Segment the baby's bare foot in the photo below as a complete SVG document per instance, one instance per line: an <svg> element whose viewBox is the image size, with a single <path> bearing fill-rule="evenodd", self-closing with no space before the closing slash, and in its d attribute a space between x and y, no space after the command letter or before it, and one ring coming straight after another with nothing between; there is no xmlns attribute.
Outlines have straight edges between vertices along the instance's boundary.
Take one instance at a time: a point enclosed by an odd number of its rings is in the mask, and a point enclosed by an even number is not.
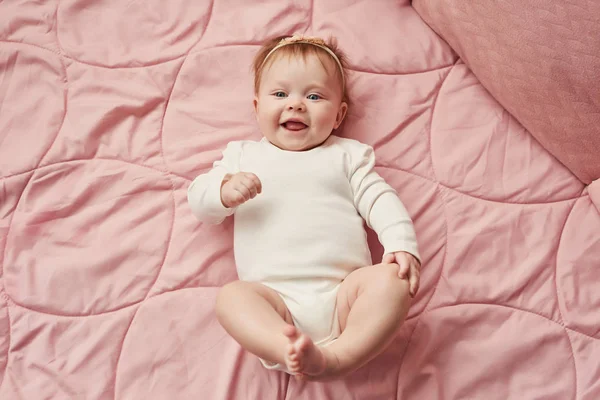
<svg viewBox="0 0 600 400"><path fill-rule="evenodd" d="M289 372L293 373L297 373L299 369L298 355L296 354L294 344L299 336L297 329L291 325L287 325L284 329L283 333L290 340L286 348L285 357L285 362Z"/></svg>
<svg viewBox="0 0 600 400"><path fill-rule="evenodd" d="M322 350L317 346L313 342L308 336L299 332L295 327L289 325L284 328L284 334L288 337L289 341L288 347L285 355L286 365L290 373L301 375L316 376L321 374L325 371L327 364L327 360Z"/></svg>

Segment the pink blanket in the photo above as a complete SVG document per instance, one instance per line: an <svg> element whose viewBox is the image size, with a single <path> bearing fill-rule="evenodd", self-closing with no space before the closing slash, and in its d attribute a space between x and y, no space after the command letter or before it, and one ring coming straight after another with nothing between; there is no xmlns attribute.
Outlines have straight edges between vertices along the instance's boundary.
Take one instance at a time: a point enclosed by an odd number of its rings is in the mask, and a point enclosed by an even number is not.
<svg viewBox="0 0 600 400"><path fill-rule="evenodd" d="M14 0L0 2L0 399L210 399L600 399L600 190L595 184L587 187L537 143L529 133L493 99L459 58L418 16L407 1L256 1L252 2L179 0L168 1ZM186 190L191 178L210 167L228 141L259 137L253 114L250 63L259 43L270 36L295 32L337 37L351 64L350 86L353 103L342 134L375 146L379 171L398 191L414 219L424 261L421 289L395 342L386 352L342 382L301 384L283 374L263 369L256 358L244 352L216 322L213 307L219 287L236 278L232 249L232 221L214 227L198 224L187 207ZM371 232L374 261L379 262L382 250Z"/></svg>

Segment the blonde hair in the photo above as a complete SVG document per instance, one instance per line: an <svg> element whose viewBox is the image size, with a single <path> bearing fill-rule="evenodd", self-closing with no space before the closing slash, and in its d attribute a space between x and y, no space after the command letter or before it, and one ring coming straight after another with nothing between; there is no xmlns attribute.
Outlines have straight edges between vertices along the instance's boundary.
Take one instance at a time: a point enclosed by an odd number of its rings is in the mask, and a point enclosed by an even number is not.
<svg viewBox="0 0 600 400"><path fill-rule="evenodd" d="M276 37L265 42L256 55L253 62L254 78L254 89L257 94L259 89L263 70L280 56L299 56L305 59L309 55L316 55L324 67L326 68L323 57L329 58L336 64L335 73L340 83L342 90L342 101L349 103L346 86L347 66L345 54L339 48L335 39L331 38L327 41L314 37L305 37L297 35L293 36L282 36Z"/></svg>

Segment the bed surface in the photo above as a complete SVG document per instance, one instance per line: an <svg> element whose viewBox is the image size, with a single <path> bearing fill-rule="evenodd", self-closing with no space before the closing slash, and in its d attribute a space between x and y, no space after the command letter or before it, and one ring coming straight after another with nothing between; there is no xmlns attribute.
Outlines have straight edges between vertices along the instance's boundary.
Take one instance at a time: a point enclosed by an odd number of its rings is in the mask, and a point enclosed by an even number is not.
<svg viewBox="0 0 600 400"><path fill-rule="evenodd" d="M5 399L401 399L600 399L600 261L600 189L597 182L587 187L533 138L483 87L454 51L421 20L408 1L261 1L243 4L232 0L116 2L83 0L40 1L0 1L0 398ZM421 288L396 341L386 352L342 382L304 384L264 369L256 358L242 351L217 323L213 308L218 288L236 278L232 248L232 220L216 227L199 224L189 210L185 193L192 178L210 167L230 140L260 139L253 113L250 62L264 38L291 33L337 37L352 66L349 81L353 106L340 134L372 145L377 153L377 171L395 187L414 220L424 261ZM373 232L369 233L375 263L383 253Z"/></svg>

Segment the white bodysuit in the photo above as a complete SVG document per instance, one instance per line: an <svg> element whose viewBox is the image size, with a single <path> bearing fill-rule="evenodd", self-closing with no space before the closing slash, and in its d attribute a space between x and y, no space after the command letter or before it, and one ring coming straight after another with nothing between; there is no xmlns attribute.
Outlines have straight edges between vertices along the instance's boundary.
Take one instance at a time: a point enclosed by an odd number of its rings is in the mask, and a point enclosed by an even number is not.
<svg viewBox="0 0 600 400"><path fill-rule="evenodd" d="M234 253L239 280L259 282L276 291L286 304L297 327L319 345L325 345L336 339L340 332L336 310L336 298L339 285L352 271L372 263L363 221L377 233L386 253L407 251L420 260L415 232L409 215L393 189L374 170L375 159L372 148L357 141L331 135L322 145L307 151L295 152L280 149L266 140L231 142L223 153L223 158L215 163L212 170L195 178L188 190L188 200L194 214L203 222L217 224L235 212L234 229ZM234 174L241 171L255 173L262 183L262 193L235 209L224 208L220 198L220 186L226 174Z"/></svg>

